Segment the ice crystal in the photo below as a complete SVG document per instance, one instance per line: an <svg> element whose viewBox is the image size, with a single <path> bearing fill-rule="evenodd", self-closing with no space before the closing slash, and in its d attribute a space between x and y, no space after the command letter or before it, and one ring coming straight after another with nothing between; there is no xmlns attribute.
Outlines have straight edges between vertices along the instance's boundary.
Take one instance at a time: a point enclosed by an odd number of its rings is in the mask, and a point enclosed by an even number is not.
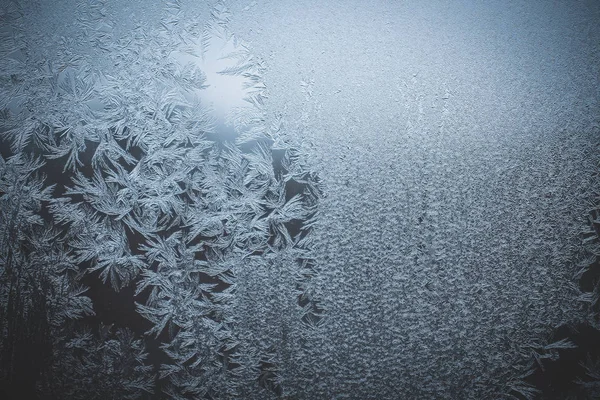
<svg viewBox="0 0 600 400"><path fill-rule="evenodd" d="M279 371L293 364L281 345L287 336L299 334L315 304L308 290L314 271L306 266L310 248L310 225L320 193L317 178L297 156L298 151L265 123L266 86L262 77L263 65L227 28L229 14L224 4L218 1L203 28L181 13L179 1L168 1L156 35L141 25L117 38L107 3L80 1L75 26L82 34L78 42L60 39L61 55L52 60L43 55L16 56L20 43L3 41L2 54L15 62L6 64L1 73L0 233L0 338L2 379L12 389L36 391L44 398L147 398L152 393L161 398L267 398L281 396L285 382ZM107 323L120 317L106 312L96 294L102 284L132 304L129 319L144 318L144 323L120 322L117 328ZM41 370L28 389L17 385L28 366L22 361L28 340L48 351L33 358ZM3 13L9 31L23 28L18 6ZM87 45L92 50L78 58L73 52ZM290 194L290 181L295 178L295 189ZM92 62L100 53L104 62ZM283 149L283 158L273 155ZM23 74L14 65L22 64Z"/></svg>

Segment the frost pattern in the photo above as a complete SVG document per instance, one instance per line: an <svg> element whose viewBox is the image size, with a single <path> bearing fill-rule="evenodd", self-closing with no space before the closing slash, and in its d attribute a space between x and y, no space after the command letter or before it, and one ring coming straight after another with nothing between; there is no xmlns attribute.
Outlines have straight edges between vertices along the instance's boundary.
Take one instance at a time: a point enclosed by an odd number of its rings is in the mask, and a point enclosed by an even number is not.
<svg viewBox="0 0 600 400"><path fill-rule="evenodd" d="M524 147L515 163L497 163L505 153L486 154L486 163L465 156L464 141L448 142L443 139L457 124L451 84L438 94L424 95L416 74L398 90L407 124L400 129L410 141L398 144L395 163L366 179L352 180L369 172L369 157L388 144L382 131L380 144L344 141L350 163L329 163L328 175L349 189L323 200L320 178L313 172L311 158L282 119L266 112L265 64L229 31L230 11L219 1L204 15L185 14L179 0L165 0L158 24L119 19L108 0L73 0L64 37L53 36L52 26L66 20L43 20L44 8L56 2L6 0L0 6L0 376L0 397L59 399L162 399L445 398L538 398L542 395L530 381L574 348L575 342L531 343L511 339L514 319L523 327L532 319L533 307L516 313L509 298L519 296L520 282L533 279L527 262L558 269L567 254L547 240L542 247L528 247L527 232L554 232L553 217L529 214L530 208L513 209L514 200L529 202L530 193L543 193L546 204L573 194L582 199L591 185L585 179L568 181L554 192L541 191L553 172L529 164L529 148ZM582 235L586 250L575 279L597 275L600 216L597 204ZM324 117L314 77L304 76L300 87L305 99L299 120L304 137L310 137L315 119ZM512 232L523 243L511 253L485 243L498 243L492 217L529 221L533 227ZM597 359L582 360L581 393L597 397L600 373ZM600 279L590 287L572 290L591 311L599 311ZM368 198L358 183L381 185L382 198ZM492 179L518 183L509 192L495 195ZM564 153L576 140L549 149L576 164L580 160ZM429 106L442 111L428 125L426 111ZM553 322L552 307L534 318ZM555 275L549 274L534 286L542 291ZM524 338L544 333L551 326L537 327ZM473 173L470 163L491 168ZM359 116L347 114L350 130ZM597 146L583 158L596 160ZM524 183L536 181L534 189L522 190ZM555 312L566 315L571 302ZM481 280L486 264L491 278ZM511 282L500 291L495 282ZM558 291L548 301L564 298Z"/></svg>
<svg viewBox="0 0 600 400"><path fill-rule="evenodd" d="M58 56L32 52L40 44L26 35L28 8L13 1L3 11L2 57L0 114L0 222L1 241L0 274L0 335L2 383L11 390L33 391L45 398L211 398L273 399L286 394L286 374L294 371L295 339L322 322L322 312L312 294L312 279L318 271L311 255L311 227L321 191L318 180L279 120L267 122L263 104L268 92L262 78L263 64L227 30L229 14L223 2L216 3L206 24L197 24L197 18L184 18L178 1L167 1L160 29L154 32L139 23L121 38L116 36L107 2L78 2L76 27L83 33L82 43L60 38ZM217 71L219 76L240 82L246 98L219 119L203 99L203 92L212 87L210 78L202 68L215 50L230 65ZM135 312L146 320L145 328L106 325L93 294L100 282L113 293L134 296Z"/></svg>

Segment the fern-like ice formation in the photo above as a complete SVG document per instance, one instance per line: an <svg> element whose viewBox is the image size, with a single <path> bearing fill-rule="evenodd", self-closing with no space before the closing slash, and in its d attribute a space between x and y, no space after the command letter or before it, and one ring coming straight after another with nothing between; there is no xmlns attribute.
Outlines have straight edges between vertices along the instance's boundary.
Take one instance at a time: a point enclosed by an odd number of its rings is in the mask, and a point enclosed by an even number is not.
<svg viewBox="0 0 600 400"><path fill-rule="evenodd" d="M228 10L222 2L215 4L205 25L182 15L179 2L167 1L160 29L154 32L139 24L120 38L113 34L114 23L104 1L78 2L77 29L83 33L83 44L61 37L58 55L35 51L39 38L27 31L27 6L12 1L3 9L2 68L0 72L0 234L0 336L2 385L10 390L32 391L42 398L227 398L264 399L287 395L286 380L298 366L290 354L297 353L298 339L322 322L321 311L312 295L311 280L317 271L311 255L311 228L320 194L319 181L279 122L267 124L263 102L267 95L261 62L227 30ZM135 296L135 312L148 321L144 335L125 326L115 327L92 315L101 308L86 285L98 285L99 280L114 293L130 290ZM87 46L91 50L77 54L76 49Z"/></svg>

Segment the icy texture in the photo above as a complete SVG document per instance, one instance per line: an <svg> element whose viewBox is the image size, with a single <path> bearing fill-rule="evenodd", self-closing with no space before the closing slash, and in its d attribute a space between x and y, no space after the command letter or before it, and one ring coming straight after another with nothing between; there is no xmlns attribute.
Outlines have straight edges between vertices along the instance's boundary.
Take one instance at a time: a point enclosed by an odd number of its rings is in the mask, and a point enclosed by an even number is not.
<svg viewBox="0 0 600 400"><path fill-rule="evenodd" d="M227 30L228 10L218 2L202 26L193 18L184 19L177 1L167 2L158 31L137 25L122 37L114 38L111 19L102 2L78 3L77 28L85 33L80 44L61 37L58 57L49 58L36 54L26 28L28 10L11 2L4 11L2 90L2 153L0 174L2 251L0 285L2 299L0 317L3 380L10 391L35 389L19 385L28 378L42 398L144 398L155 392L159 398L270 398L281 394L285 378L277 371L293 369L293 341L321 320L310 292L311 278L315 273L310 254L310 219L314 216L320 192L316 176L306 169L300 153L283 133L281 123L266 124L262 107L266 94L261 63ZM83 317L93 315L92 301L102 301L88 294L83 282L108 285L114 293L135 288L135 311L150 323L143 337L136 337L131 330ZM155 346L152 364L143 348L150 343ZM48 353L28 355L27 343ZM92 50L77 55L75 48L87 46ZM238 99L230 97L237 84ZM30 367L39 368L39 373L28 373ZM104 63L93 63L100 56Z"/></svg>
<svg viewBox="0 0 600 400"><path fill-rule="evenodd" d="M158 6L123 1L3 2L0 16L0 386L22 398L231 399L429 399L534 398L539 393L523 379L574 344L566 340L546 343L551 328L565 320L588 317L586 305L598 309L598 286L582 293L572 279L584 276L597 253L597 213L587 229L586 203L597 186L598 136L598 85L583 82L599 70L593 52L573 50L569 40L585 42L600 36L591 17L577 30L558 18L554 31L533 17L533 45L542 37L561 43L560 49L517 46L538 6L493 4L490 9L462 2L400 2L394 6L334 5L322 1L204 3L169 0ZM535 63L557 57L539 76L514 59ZM590 62L589 70L571 69L566 57ZM591 359L583 367L593 375L599 366ZM555 10L541 15L557 19L561 8ZM253 41L245 44L233 31Z"/></svg>
<svg viewBox="0 0 600 400"><path fill-rule="evenodd" d="M252 42L253 50L268 60L269 110L286 110L284 116L312 147L311 157L325 185L315 232L315 252L321 271L317 292L327 313L321 341L311 342L310 370L300 378L311 391L305 398L416 398L420 399L509 398L527 373L532 359L531 342L546 339L557 324L586 317L573 276L582 255L580 231L587 228L588 202L597 188L600 93L598 83L599 8L597 2L548 2L461 1L343 2L265 0L246 10L244 1L232 7L232 29Z"/></svg>

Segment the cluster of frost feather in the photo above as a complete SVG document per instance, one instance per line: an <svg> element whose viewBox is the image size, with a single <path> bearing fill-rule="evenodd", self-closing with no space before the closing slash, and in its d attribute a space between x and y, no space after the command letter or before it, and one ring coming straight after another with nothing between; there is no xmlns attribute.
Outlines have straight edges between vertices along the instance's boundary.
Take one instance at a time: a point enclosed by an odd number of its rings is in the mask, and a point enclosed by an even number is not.
<svg viewBox="0 0 600 400"><path fill-rule="evenodd" d="M83 39L61 38L55 56L33 51L41 39L29 35L24 17L28 10L13 2L3 8L2 66L0 72L0 137L4 147L0 163L0 347L3 356L0 371L4 382L18 381L24 340L39 341L48 349L36 386L43 398L253 398L262 399L281 396L286 374L295 361L288 358L297 344L289 340L320 323L311 294L311 280L316 268L312 260L310 229L320 192L317 177L307 169L301 153L285 135L280 121L266 123L262 104L267 92L261 78L261 63L241 43L234 55L235 65L222 73L246 77L249 106L233 117L239 135L235 141L220 140L210 112L193 93L206 87L203 71L192 63L181 64L176 53L202 57L203 48L213 35L235 40L227 30L228 10L218 2L204 24L183 16L177 0L167 1L160 29L152 31L140 23L122 37L115 37L104 2L79 2L77 25ZM142 337L127 329L102 324L94 330L85 323L94 313L94 304L81 280L93 273L115 292L134 286L137 312L151 323ZM159 340L160 361L148 361L147 340Z"/></svg>

